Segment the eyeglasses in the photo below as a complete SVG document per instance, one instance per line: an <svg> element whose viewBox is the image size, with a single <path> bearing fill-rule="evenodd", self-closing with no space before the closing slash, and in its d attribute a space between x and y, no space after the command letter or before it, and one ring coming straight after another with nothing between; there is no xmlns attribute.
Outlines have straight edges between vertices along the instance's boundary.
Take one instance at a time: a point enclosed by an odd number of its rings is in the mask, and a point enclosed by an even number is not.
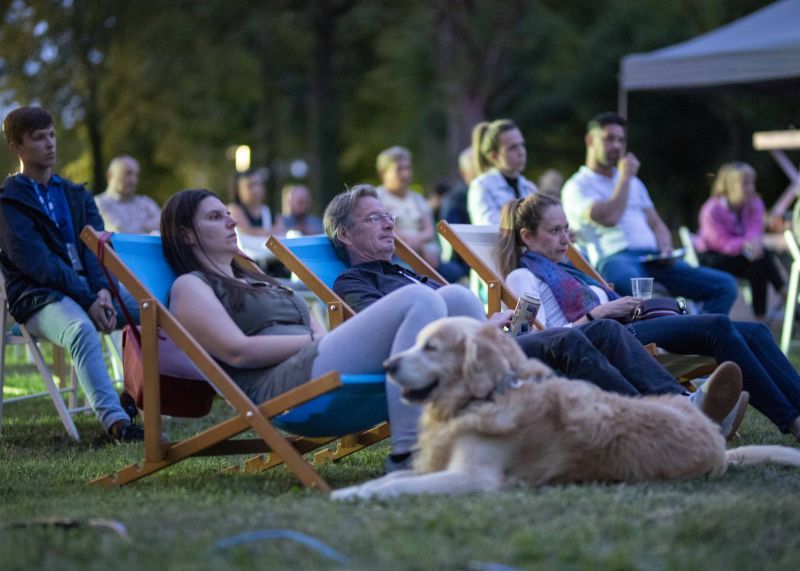
<svg viewBox="0 0 800 571"><path fill-rule="evenodd" d="M380 214L374 213L376 214L370 214L361 220L369 224L375 224L381 221L387 221L393 224L396 220L396 216L392 214L388 213Z"/></svg>

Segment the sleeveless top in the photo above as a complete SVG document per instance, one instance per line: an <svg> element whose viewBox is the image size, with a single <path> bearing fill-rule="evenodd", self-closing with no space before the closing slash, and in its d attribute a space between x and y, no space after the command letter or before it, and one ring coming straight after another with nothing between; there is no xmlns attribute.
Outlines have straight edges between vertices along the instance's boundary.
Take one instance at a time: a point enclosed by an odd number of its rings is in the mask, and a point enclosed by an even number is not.
<svg viewBox="0 0 800 571"><path fill-rule="evenodd" d="M245 293L240 309L236 311L232 308L231 291L223 284L209 280L202 272L191 272L210 286L230 317L246 335L308 335L311 330L309 309L305 301L288 288L249 278L244 279L253 286L253 291ZM311 379L311 368L317 353L319 339L305 346L289 358L273 366L256 368L235 368L218 360L220 365L252 400L258 404Z"/></svg>

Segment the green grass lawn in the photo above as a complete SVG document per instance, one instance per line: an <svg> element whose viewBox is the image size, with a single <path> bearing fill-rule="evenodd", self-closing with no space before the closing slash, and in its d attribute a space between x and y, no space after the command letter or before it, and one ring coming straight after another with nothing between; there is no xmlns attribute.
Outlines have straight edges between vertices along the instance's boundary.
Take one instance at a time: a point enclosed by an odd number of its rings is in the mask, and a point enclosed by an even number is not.
<svg viewBox="0 0 800 571"><path fill-rule="evenodd" d="M140 445L113 446L93 416L84 414L75 417L83 441L77 445L67 438L48 400L41 400L8 406L0 442L0 569L91 569L120 571L130 569L499 569L499 565L528 569L745 569L800 569L800 471L777 467L734 468L721 478L659 484L555 486L452 498L425 497L383 502L344 504L331 502L323 494L302 488L284 467L259 474L220 473L234 458L194 459L118 490L89 486L86 481L140 459ZM320 467L323 477L336 488L381 475L386 446L377 446L337 463ZM295 541L262 540L226 549L215 549L215 541L245 532L266 529L293 530L314 537L339 551L349 562L344 566ZM794 444L751 408L735 445L757 443ZM42 518L115 519L126 526L129 539L82 524L71 528L40 524ZM33 380L28 368L12 367L6 394L27 389ZM173 439L193 432L205 422L174 420L164 425ZM217 421L226 416L227 405L217 401L213 415Z"/></svg>

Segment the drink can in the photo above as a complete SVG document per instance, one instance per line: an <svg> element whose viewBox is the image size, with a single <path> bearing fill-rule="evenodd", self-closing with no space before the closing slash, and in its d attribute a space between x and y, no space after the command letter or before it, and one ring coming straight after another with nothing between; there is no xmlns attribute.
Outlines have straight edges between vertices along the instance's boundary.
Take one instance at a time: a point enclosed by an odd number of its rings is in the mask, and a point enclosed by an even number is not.
<svg viewBox="0 0 800 571"><path fill-rule="evenodd" d="M512 336L517 336L525 334L535 329L534 322L540 306L541 302L539 298L530 292L526 292L521 295L519 299L513 315L509 331Z"/></svg>

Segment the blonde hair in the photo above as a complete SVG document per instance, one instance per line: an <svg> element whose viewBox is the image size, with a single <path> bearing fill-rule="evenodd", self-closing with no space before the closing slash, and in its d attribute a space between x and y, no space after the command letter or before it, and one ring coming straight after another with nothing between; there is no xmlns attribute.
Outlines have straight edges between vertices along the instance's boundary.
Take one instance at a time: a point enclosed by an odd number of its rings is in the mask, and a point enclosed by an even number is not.
<svg viewBox="0 0 800 571"><path fill-rule="evenodd" d="M510 119L499 119L492 122L483 122L479 123L473 128L472 135L472 145L475 169L478 174L482 174L488 170L493 166L491 161L488 156L489 152L495 152L499 151L500 143L500 137L503 133L517 128L516 124Z"/></svg>
<svg viewBox="0 0 800 571"><path fill-rule="evenodd" d="M711 197L728 197L732 186L740 183L747 174L755 179L756 173L753 167L747 163L741 162L732 162L722 165L719 170L712 185L711 192Z"/></svg>
<svg viewBox="0 0 800 571"><path fill-rule="evenodd" d="M500 236L493 253L496 265L504 278L518 267L524 244L521 238L520 231L524 228L534 233L537 231L546 210L553 206L561 206L561 202L551 196L538 193L510 201L503 206L501 214L500 227Z"/></svg>

